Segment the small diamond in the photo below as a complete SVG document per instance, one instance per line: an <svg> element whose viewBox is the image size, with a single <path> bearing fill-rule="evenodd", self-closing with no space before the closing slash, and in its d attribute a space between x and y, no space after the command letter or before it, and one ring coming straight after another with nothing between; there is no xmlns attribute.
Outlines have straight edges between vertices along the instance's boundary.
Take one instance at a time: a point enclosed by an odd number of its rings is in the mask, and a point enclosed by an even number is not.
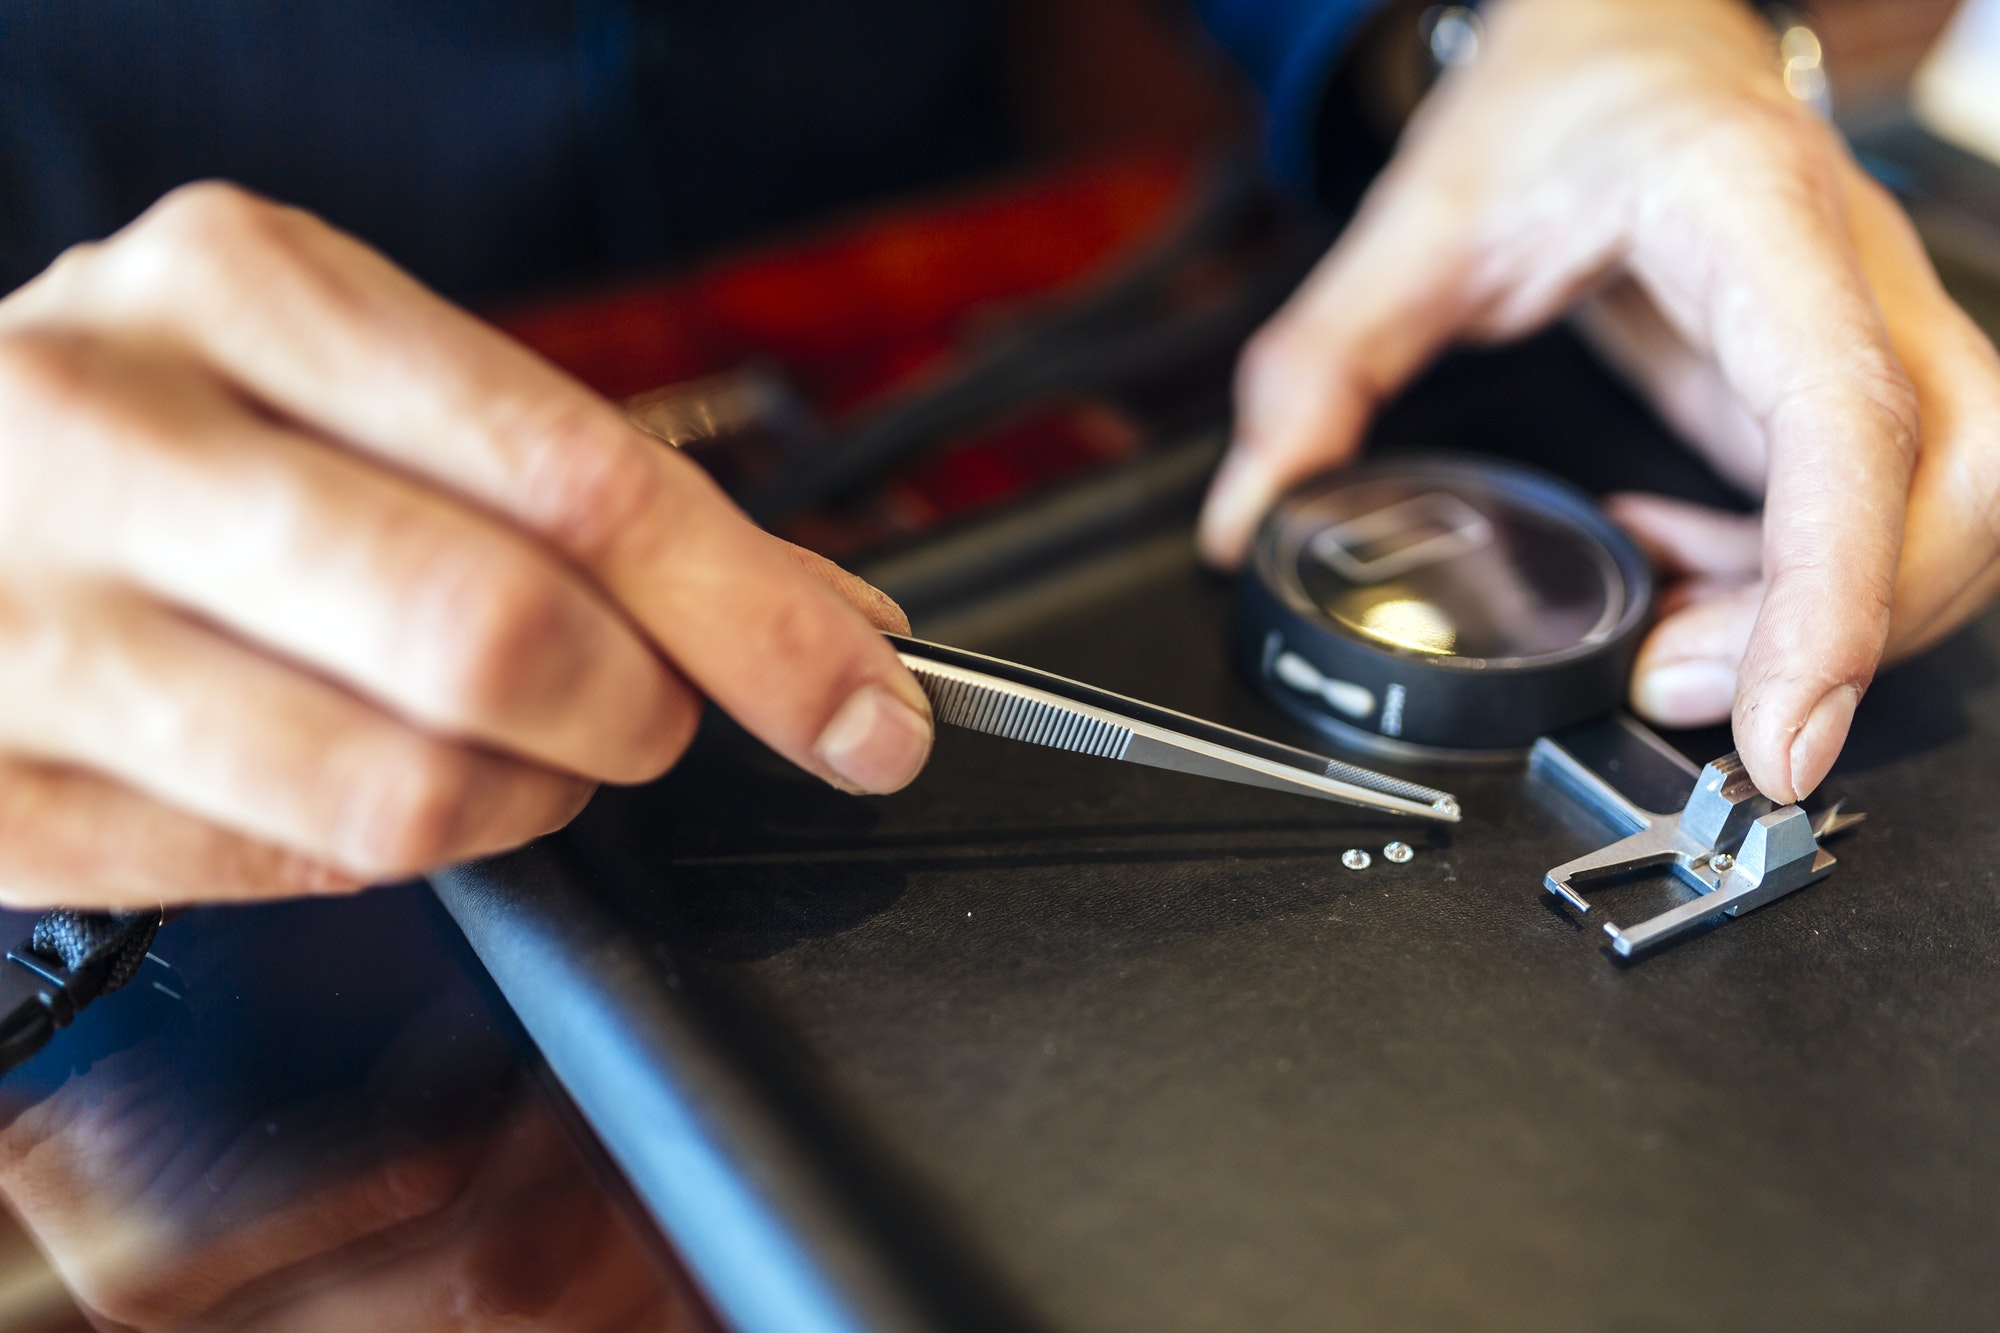
<svg viewBox="0 0 2000 1333"><path fill-rule="evenodd" d="M1408 844L1399 841L1389 843L1383 850L1383 856L1389 861L1396 864L1405 864L1413 859L1414 851Z"/></svg>
<svg viewBox="0 0 2000 1333"><path fill-rule="evenodd" d="M1718 853L1710 859L1710 867L1718 873L1726 873L1734 866L1734 859L1732 855L1725 853Z"/></svg>
<svg viewBox="0 0 2000 1333"><path fill-rule="evenodd" d="M1372 859L1369 853L1360 849L1349 849L1343 853L1341 860L1344 865L1351 870L1364 870L1371 865Z"/></svg>

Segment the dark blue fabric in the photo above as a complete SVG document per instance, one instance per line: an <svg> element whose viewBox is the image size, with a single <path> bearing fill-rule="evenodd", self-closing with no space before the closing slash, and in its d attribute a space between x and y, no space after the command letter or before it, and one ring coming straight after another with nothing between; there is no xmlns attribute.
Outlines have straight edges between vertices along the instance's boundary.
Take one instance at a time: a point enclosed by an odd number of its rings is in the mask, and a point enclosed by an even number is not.
<svg viewBox="0 0 2000 1333"><path fill-rule="evenodd" d="M988 0L151 0L0 0L0 283L11 289L72 242L109 233L182 181L219 175L311 209L371 241L448 293L469 298L547 287L656 263L874 194L923 185L1004 158L1007 125Z"/></svg>
<svg viewBox="0 0 2000 1333"><path fill-rule="evenodd" d="M1296 189L1310 188L1315 176L1315 140L1324 93L1346 43L1362 20L1384 0L1195 0L1205 25L1244 67L1264 96L1267 111L1269 160L1275 176Z"/></svg>
<svg viewBox="0 0 2000 1333"><path fill-rule="evenodd" d="M1009 124L998 69L1000 0L187 0L0 0L0 291L24 281L68 244L114 231L179 182L220 176L313 210L374 244L455 298L490 298L637 270L880 193L918 187L1006 159ZM1294 182L1309 178L1316 104L1340 44L1372 0L1196 0L1211 27L1270 97L1273 163Z"/></svg>

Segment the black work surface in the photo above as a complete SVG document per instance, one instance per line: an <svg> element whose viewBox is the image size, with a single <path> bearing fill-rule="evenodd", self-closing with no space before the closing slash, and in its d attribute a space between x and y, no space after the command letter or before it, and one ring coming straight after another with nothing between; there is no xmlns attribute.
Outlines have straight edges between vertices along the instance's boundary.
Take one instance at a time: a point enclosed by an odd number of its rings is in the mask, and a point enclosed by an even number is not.
<svg viewBox="0 0 2000 1333"><path fill-rule="evenodd" d="M522 855L442 877L440 891L601 1134L727 1313L743 1326L1123 1329L1991 1327L2000 1319L2000 791L1995 618L1878 682L1835 779L1870 816L1829 880L1632 966L1541 892L1542 871L1610 838L1519 770L1417 774L1460 795L1467 820L1450 830L947 730L924 777L895 798L851 800L800 776L722 724L661 784L602 795L573 830ZM1063 575L932 611L918 632L1296 742L1227 664L1228 587L1195 569L1183 526L1170 524L1071 563ZM1672 895L1638 885L1594 894L1603 915L1630 923ZM1404 867L1378 855L1393 836L1418 849ZM1378 853L1364 873L1339 864L1355 845Z"/></svg>

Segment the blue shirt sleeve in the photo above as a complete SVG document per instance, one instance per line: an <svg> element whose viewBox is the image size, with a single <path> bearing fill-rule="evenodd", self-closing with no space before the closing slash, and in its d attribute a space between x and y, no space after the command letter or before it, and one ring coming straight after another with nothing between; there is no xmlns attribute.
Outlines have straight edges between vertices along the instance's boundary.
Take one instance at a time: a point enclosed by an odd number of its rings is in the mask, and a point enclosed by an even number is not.
<svg viewBox="0 0 2000 1333"><path fill-rule="evenodd" d="M1264 96L1268 120L1268 150L1272 171L1282 182L1305 190L1314 180L1314 136L1323 94L1348 41L1382 0L1197 0L1196 8L1209 31L1243 65Z"/></svg>

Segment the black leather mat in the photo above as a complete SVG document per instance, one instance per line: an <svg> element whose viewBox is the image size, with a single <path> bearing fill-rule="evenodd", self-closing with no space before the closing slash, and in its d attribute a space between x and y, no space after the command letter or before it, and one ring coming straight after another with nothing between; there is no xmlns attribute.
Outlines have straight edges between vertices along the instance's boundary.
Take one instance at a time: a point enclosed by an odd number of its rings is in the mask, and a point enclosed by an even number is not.
<svg viewBox="0 0 2000 1333"><path fill-rule="evenodd" d="M440 877L440 892L635 1185L719 1303L744 1328L1007 1328L1064 1330L1990 1328L2000 1318L2000 620L1884 677L1834 780L1870 815L1831 879L1634 966L1558 910L1539 888L1548 867L1607 840L1606 833L1515 769L1432 778L1461 796L1467 821L1449 832L1402 826L1330 805L946 731L926 776L893 798L856 800L800 776L719 723L661 784L602 795L573 830L515 857ZM1229 668L1227 586L1197 569L1172 517L1065 561L1060 574L937 605L918 631L1236 725L1299 739ZM1558 386L1569 368L1498 396L1580 435ZM1595 896L1630 921L1672 893L1638 886ZM1417 848L1412 864L1378 852L1400 835ZM1367 847L1375 866L1352 873L1339 854Z"/></svg>

